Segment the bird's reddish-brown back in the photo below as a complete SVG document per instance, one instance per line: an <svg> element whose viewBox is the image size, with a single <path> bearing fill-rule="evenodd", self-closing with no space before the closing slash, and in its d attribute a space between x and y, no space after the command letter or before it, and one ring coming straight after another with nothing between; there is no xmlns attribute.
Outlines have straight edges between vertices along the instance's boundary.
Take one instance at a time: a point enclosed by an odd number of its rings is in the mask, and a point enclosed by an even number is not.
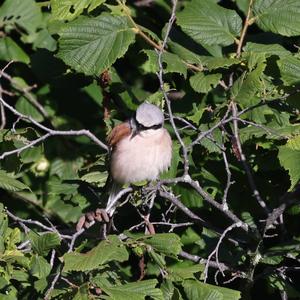
<svg viewBox="0 0 300 300"><path fill-rule="evenodd" d="M131 130L130 126L128 122L124 122L114 127L110 133L107 138L107 143L108 141L109 146L114 147L119 141L125 137L129 136L131 134Z"/></svg>

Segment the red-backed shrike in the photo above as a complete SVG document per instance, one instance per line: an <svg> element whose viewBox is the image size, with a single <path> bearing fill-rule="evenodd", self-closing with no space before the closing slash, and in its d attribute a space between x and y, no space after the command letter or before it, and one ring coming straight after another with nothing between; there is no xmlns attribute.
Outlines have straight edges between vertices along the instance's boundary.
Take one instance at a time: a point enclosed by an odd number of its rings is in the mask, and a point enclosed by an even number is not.
<svg viewBox="0 0 300 300"><path fill-rule="evenodd" d="M164 123L164 116L161 110L155 105L147 103L143 103L137 109L134 117L127 121L113 128L108 138L108 143L111 148L110 172L113 182L108 201L107 207L111 207L115 203L115 199L124 184L137 182L147 180L151 181L157 179L160 173L168 169L171 163L172 151L172 140L167 130L163 127Z"/></svg>

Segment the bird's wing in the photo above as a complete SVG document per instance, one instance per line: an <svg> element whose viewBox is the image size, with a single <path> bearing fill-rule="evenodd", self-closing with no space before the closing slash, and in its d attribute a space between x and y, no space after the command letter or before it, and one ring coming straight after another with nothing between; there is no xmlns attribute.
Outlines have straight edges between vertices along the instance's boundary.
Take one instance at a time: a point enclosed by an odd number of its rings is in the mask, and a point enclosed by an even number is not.
<svg viewBox="0 0 300 300"><path fill-rule="evenodd" d="M131 134L131 130L130 126L128 122L124 122L114 127L110 133L107 138L107 141L110 147L114 147L121 139L130 135Z"/></svg>

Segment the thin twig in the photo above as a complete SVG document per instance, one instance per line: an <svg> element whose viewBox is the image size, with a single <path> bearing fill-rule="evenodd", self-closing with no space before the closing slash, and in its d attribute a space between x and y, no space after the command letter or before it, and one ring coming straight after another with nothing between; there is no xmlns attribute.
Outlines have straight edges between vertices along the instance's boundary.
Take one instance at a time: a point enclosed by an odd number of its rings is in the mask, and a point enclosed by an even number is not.
<svg viewBox="0 0 300 300"><path fill-rule="evenodd" d="M224 271L228 271L234 274L235 278L239 277L240 278L246 278L246 274L243 272L235 269L231 267L226 264L221 262L217 263L216 261L211 261L213 260L207 261L209 260L199 257L201 256L191 254L185 251L181 251L179 255L180 256L196 263L198 263L206 265L208 264L210 268L220 269L220 268Z"/></svg>
<svg viewBox="0 0 300 300"><path fill-rule="evenodd" d="M265 212L268 215L270 211L267 206L265 202L262 198L256 186L252 173L242 149L239 133L239 130L237 116L237 107L236 103L232 101L232 106L231 104L232 109L233 123L233 127L234 141L235 145L234 146L238 152L238 158L241 162L245 170L248 180L250 187L253 191L253 195L258 203L262 208Z"/></svg>
<svg viewBox="0 0 300 300"><path fill-rule="evenodd" d="M30 92L33 88L36 88L36 85L34 85L30 87L23 87L15 80L8 74L4 72L4 69L3 69L1 70L0 71L0 77L2 77L9 81L15 89L23 94L25 98L26 99L41 113L43 117L48 118L49 116L47 112L44 108L34 97Z"/></svg>
<svg viewBox="0 0 300 300"><path fill-rule="evenodd" d="M170 201L174 206L178 208L191 219L205 227L210 229L214 231L219 235L221 236L222 235L222 231L218 228L217 228L213 225L199 217L199 216L195 214L179 200L176 196L171 193L165 191L159 190L159 195L164 198ZM242 228L246 231L248 231L248 228L246 224L241 221L241 220L228 210L224 212L225 214L229 212L230 213L234 216L234 221L236 218L237 222L238 222L242 224L241 228ZM235 246L239 245L240 241L239 242L234 239L231 238L227 239L235 245ZM220 209L221 209L222 205L218 203L216 204L218 204Z"/></svg>
<svg viewBox="0 0 300 300"><path fill-rule="evenodd" d="M54 278L49 288L46 292L45 295L44 300L48 300L50 299L50 295L53 290L55 286L55 285L59 279L61 274L61 267L59 267L57 271L57 273Z"/></svg>
<svg viewBox="0 0 300 300"><path fill-rule="evenodd" d="M189 146L189 150L191 149L197 144L204 138L218 128L221 127L230 122L233 120L230 116L228 119L228 117L230 110L230 106L229 106L225 114L222 119L208 130L204 132L201 132L197 137Z"/></svg>
<svg viewBox="0 0 300 300"><path fill-rule="evenodd" d="M227 202L227 198L230 187L234 182L232 181L231 180L232 175L230 170L228 161L225 149L222 153L223 158L226 172L227 176L227 181L223 196L222 200L223 210L228 210L229 208ZM223 129L222 134L223 140L224 138L224 131Z"/></svg>
<svg viewBox="0 0 300 300"><path fill-rule="evenodd" d="M80 130L69 130L65 131L53 130L43 125L35 120L31 117L23 114L19 112L11 106L4 101L3 98L0 98L0 103L2 104L19 118L25 121L27 121L33 124L42 130L46 132L46 134L30 142L26 145L20 148L13 150L5 152L0 156L0 160L6 157L7 156L14 154L18 154L24 150L29 148L42 141L52 136L86 136L88 137L96 144L107 151L108 151L108 147L102 142L93 134L88 130L84 129Z"/></svg>
<svg viewBox="0 0 300 300"><path fill-rule="evenodd" d="M195 214L180 201L176 196L171 193L163 191L160 190L159 193L160 196L172 202L172 204L179 208L182 211L193 220L195 220L197 221L204 226L207 227L207 222Z"/></svg>
<svg viewBox="0 0 300 300"><path fill-rule="evenodd" d="M242 227L243 225L242 223L238 222L239 223L235 223L226 228L226 229L223 233L219 239L217 244L215 248L208 257L205 267L204 274L204 282L206 282L208 274L209 263L212 257L213 256L215 255L218 268L222 274L224 276L222 267L219 261L219 254L218 256L219 248L220 246L222 241L225 237L227 233L235 228Z"/></svg>
<svg viewBox="0 0 300 300"><path fill-rule="evenodd" d="M175 123L171 106L171 102L168 96L168 91L165 90L165 87L163 77L164 73L163 64L163 56L164 50L166 47L171 30L171 29L176 17L176 14L177 0L173 0L172 3L172 10L171 15L168 22L165 35L163 41L162 45L160 50L157 50L158 56L158 60L159 70L157 74L159 80L160 88L162 92L167 105L167 108L171 124L177 139L179 142L182 150L184 162L184 174L187 175L189 170L189 166L188 153L187 148L180 135L177 128Z"/></svg>
<svg viewBox="0 0 300 300"><path fill-rule="evenodd" d="M50 265L52 269L54 265L54 261L55 259L56 253L55 249L52 249L51 253L50 264Z"/></svg>
<svg viewBox="0 0 300 300"><path fill-rule="evenodd" d="M132 192L133 189L130 187L123 189L118 193L114 199L114 202L113 203L109 203L111 204L105 208L106 212L110 215L112 215L112 214L115 209L116 204L124 195L129 193Z"/></svg>
<svg viewBox="0 0 300 300"><path fill-rule="evenodd" d="M240 38L237 49L236 53L236 57L239 58L241 54L241 50L243 45L246 34L249 26L251 25L250 20L252 12L252 8L253 0L250 0L249 3L247 14L244 25L242 29L241 35Z"/></svg>
<svg viewBox="0 0 300 300"><path fill-rule="evenodd" d="M2 103L0 103L0 116L1 120L0 129L4 129L6 125L6 116L4 107ZM0 86L0 98L2 98L1 85Z"/></svg>
<svg viewBox="0 0 300 300"><path fill-rule="evenodd" d="M21 224L29 224L34 225L39 227L47 232L54 232L58 234L61 239L71 239L72 237L68 235L60 234L57 230L52 228L52 227L47 226L40 222L35 220L27 219L23 219L14 215L10 211L6 210L7 215L12 219L17 222Z"/></svg>

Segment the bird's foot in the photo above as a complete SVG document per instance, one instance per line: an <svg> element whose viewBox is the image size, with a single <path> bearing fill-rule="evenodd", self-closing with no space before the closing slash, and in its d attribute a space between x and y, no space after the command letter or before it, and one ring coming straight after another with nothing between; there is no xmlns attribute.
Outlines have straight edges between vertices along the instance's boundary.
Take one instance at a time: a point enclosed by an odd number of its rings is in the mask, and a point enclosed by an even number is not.
<svg viewBox="0 0 300 300"><path fill-rule="evenodd" d="M105 209L101 209L99 208L94 211L88 212L81 217L77 223L76 228L77 231L79 231L83 228L87 229L93 225L94 225L95 222L100 222L107 223L111 220L110 219Z"/></svg>

